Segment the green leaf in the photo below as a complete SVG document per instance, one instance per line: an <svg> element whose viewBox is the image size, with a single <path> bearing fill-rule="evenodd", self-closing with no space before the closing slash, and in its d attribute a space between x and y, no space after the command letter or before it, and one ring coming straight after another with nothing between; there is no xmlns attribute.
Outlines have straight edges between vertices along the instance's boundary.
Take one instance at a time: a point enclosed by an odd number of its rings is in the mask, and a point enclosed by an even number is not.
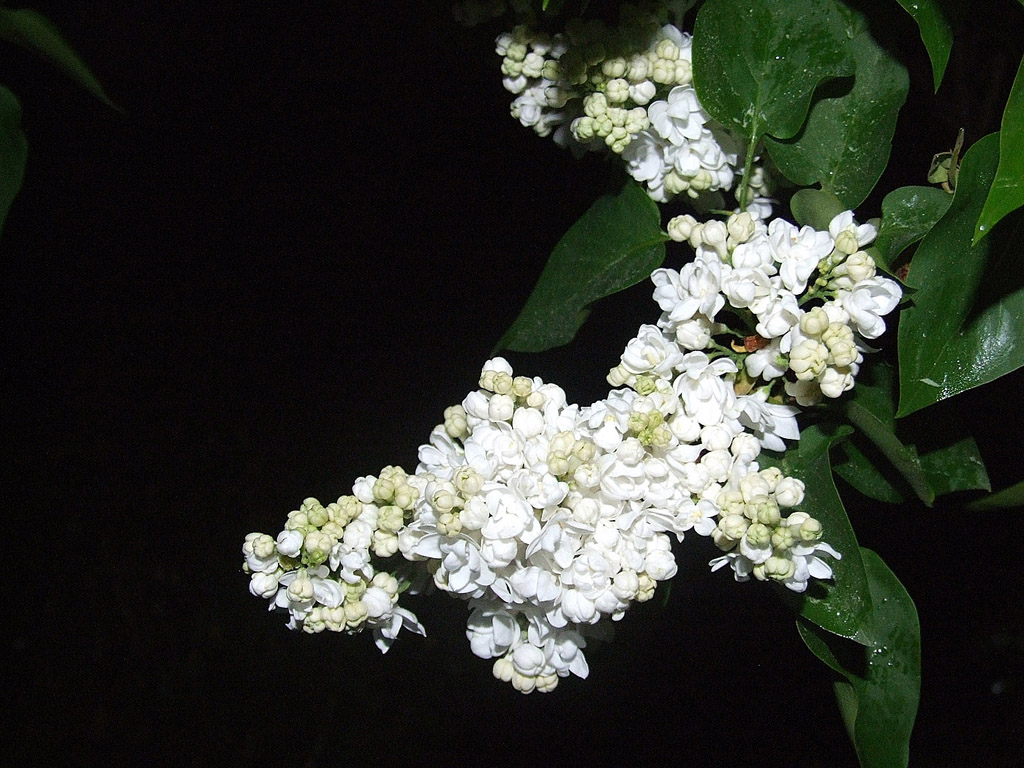
<svg viewBox="0 0 1024 768"><path fill-rule="evenodd" d="M824 539L842 555L842 559L832 563L834 578L832 583L816 584L824 594L820 596L814 594L812 589L797 598L799 615L839 636L867 645L872 637L870 598L867 581L856 538L833 481L828 450L834 442L850 434L850 428L845 426L828 433L819 425L811 425L802 431L797 449L790 449L778 459L762 452L761 463L766 466L777 466L785 474L799 478L805 485L805 500L801 506L821 522L824 528Z"/></svg>
<svg viewBox="0 0 1024 768"><path fill-rule="evenodd" d="M890 365L879 362L864 371L845 407L846 416L861 432L840 446L847 458L834 469L841 477L870 498L892 502L901 501L909 490L928 506L932 505L936 496L957 491L990 488L988 476L976 444L969 435L963 435L955 424L938 434L931 419L895 421L895 375ZM861 435L872 443L863 450L856 440Z"/></svg>
<svg viewBox="0 0 1024 768"><path fill-rule="evenodd" d="M996 493L988 495L966 505L966 509L973 511L1004 508L1024 507L1024 480Z"/></svg>
<svg viewBox="0 0 1024 768"><path fill-rule="evenodd" d="M999 137L999 162L996 174L983 209L978 219L972 242L975 244L985 236L989 230L1008 213L1024 205L1024 59L1022 59L1003 113Z"/></svg>
<svg viewBox="0 0 1024 768"><path fill-rule="evenodd" d="M845 401L844 411L847 417L877 448L908 484L918 498L929 507L934 503L935 496L915 449L904 444L895 433L895 426L893 394L893 373L889 366L878 364L856 386L852 397Z"/></svg>
<svg viewBox="0 0 1024 768"><path fill-rule="evenodd" d="M878 235L874 244L886 264L892 265L906 248L923 238L947 211L952 200L952 195L939 188L923 186L907 186L898 188L887 194L882 203L882 216Z"/></svg>
<svg viewBox="0 0 1024 768"><path fill-rule="evenodd" d="M27 141L21 127L21 107L16 95L0 85L0 230L1 230L11 206L22 185L27 157Z"/></svg>
<svg viewBox="0 0 1024 768"><path fill-rule="evenodd" d="M837 446L838 457L833 467L836 474L862 494L874 500L889 503L899 503L907 499L900 483L889 478L880 467L885 465L885 460L865 438L854 435Z"/></svg>
<svg viewBox="0 0 1024 768"><path fill-rule="evenodd" d="M905 68L874 41L866 29L862 27L847 44L856 65L852 88L844 87L842 81L827 84L819 89L805 125L794 137L784 140L765 138L766 149L780 171L794 183L806 186L816 183L835 194L847 210L856 208L869 194L887 165L897 118L909 90L909 78Z"/></svg>
<svg viewBox="0 0 1024 768"><path fill-rule="evenodd" d="M933 76L934 90L937 91L941 83L948 60L953 40L952 30L945 16L939 0L897 0L902 7L912 16L918 25L921 37L930 58Z"/></svg>
<svg viewBox="0 0 1024 768"><path fill-rule="evenodd" d="M805 120L813 92L819 83L830 78L852 74L854 64L847 51L847 22L834 0L777 0L767 3L762 0L707 0L698 12L694 29L693 52L694 85L704 110L725 126L755 140L765 134L787 139L797 133Z"/></svg>
<svg viewBox="0 0 1024 768"><path fill-rule="evenodd" d="M846 206L831 192L821 189L802 189L793 194L789 204L790 210L797 224L804 226L810 226L821 231L827 230L830 223L835 216L847 210Z"/></svg>
<svg viewBox="0 0 1024 768"><path fill-rule="evenodd" d="M1024 364L1024 271L1018 267L1024 215L1020 210L1004 218L988 237L971 247L974 226L995 173L998 157L997 134L980 139L964 156L953 201L946 213L917 248L906 281L916 288L912 305L901 312L898 343L900 366L900 417L1009 373Z"/></svg>
<svg viewBox="0 0 1024 768"><path fill-rule="evenodd" d="M843 647L842 642L826 635L808 623L798 620L797 626L801 637L812 653L847 680L836 685L836 693L839 706L861 765L867 768L904 768L909 762L909 743L919 702L921 677L920 624L914 603L895 575L873 551L862 547L860 551L869 585L875 641L854 658L849 655L855 648Z"/></svg>
<svg viewBox="0 0 1024 768"><path fill-rule="evenodd" d="M945 447L920 456L920 463L929 484L936 496L964 490L990 490L991 486L986 468L975 440L968 436Z"/></svg>
<svg viewBox="0 0 1024 768"><path fill-rule="evenodd" d="M617 194L600 197L568 231L555 247L536 285L518 317L502 338L497 348L525 352L539 352L570 342L585 318L588 306L596 300L629 287L647 278L664 261L664 242L669 238L661 231L658 207L637 184L630 182Z"/></svg>
<svg viewBox="0 0 1024 768"><path fill-rule="evenodd" d="M119 107L110 100L94 75L47 18L38 12L30 9L14 9L0 8L0 39L5 39L40 55L109 106L120 111Z"/></svg>

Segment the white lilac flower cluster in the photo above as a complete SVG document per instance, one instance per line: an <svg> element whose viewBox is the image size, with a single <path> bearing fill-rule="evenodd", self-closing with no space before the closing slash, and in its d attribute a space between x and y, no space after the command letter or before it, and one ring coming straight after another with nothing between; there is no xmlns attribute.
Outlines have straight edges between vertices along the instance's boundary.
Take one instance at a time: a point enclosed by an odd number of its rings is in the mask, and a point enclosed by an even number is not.
<svg viewBox="0 0 1024 768"><path fill-rule="evenodd" d="M288 627L314 634L325 630L355 633L371 627L378 647L385 653L402 627L422 635L425 630L413 614L396 604L403 585L399 576L374 565L398 552L398 536L420 493L401 468L387 467L377 476L358 478L352 492L325 507L312 497L288 515L284 529L275 538L263 533L248 533L243 546L243 570L250 574L250 593L271 600L270 608L285 609L290 615Z"/></svg>
<svg viewBox="0 0 1024 768"><path fill-rule="evenodd" d="M478 389L447 411L419 452L420 464L411 476L395 466L356 481L352 493L325 507L308 498L277 537L250 533L243 548L252 593L289 612L291 628L355 632L371 626L383 651L402 627L423 633L419 620L396 603L400 588L399 568L384 565L398 555L423 567L437 589L469 601L468 639L475 655L493 660L493 674L523 692L553 690L560 677L588 675L584 638L601 619L619 620L632 603L650 600L657 585L678 571L671 539L682 540L687 531L710 537L728 554L712 562L714 568L730 563L738 580L771 579L802 592L811 576L828 578L832 571L820 554L839 555L821 540L822 526L807 514L795 512L784 518L780 511L801 504L804 484L756 461L763 445L776 447L797 434L793 407L768 403L760 393L736 395L733 361L681 349L655 326L645 326L628 346L614 374L629 384L586 408L568 403L563 389L537 378L517 377L502 357L485 364Z"/></svg>
<svg viewBox="0 0 1024 768"><path fill-rule="evenodd" d="M864 250L878 233L872 224L858 224L849 210L834 217L826 232L798 226L777 218L766 224L744 212L726 220L700 223L690 216L679 216L669 222L668 231L673 240L690 242L697 257L680 271L658 270L651 276L656 286L655 298L663 312L657 329L684 350L701 350L714 346L742 371L741 387L763 398L789 396L801 406L815 405L825 397L836 398L852 388L870 340L880 337L886 328L883 318L897 306L903 294L898 283L877 273L873 258ZM724 332L732 335L730 348L719 347L711 338ZM760 430L773 430L769 411L756 420ZM723 311L742 334L721 324Z"/></svg>
<svg viewBox="0 0 1024 768"><path fill-rule="evenodd" d="M619 28L611 28L596 20L569 22L565 33L547 36L522 25L496 38L496 51L502 58L503 86L517 96L510 107L513 116L543 137L554 133L555 142L579 150L611 151L621 156L631 177L644 185L652 199L663 203L683 192L695 199L703 193L732 190L740 163L738 144L722 126L713 121L701 107L692 82L692 36L671 25L659 25L657 15L630 8ZM769 190L761 168L748 179L746 198L758 200L757 212L767 206Z"/></svg>

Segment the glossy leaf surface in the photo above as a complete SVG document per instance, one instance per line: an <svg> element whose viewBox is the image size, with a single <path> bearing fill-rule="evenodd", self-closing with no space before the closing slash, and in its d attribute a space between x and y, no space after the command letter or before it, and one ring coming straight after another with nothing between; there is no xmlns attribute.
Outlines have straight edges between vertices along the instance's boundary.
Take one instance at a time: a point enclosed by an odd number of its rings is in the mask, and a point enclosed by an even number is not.
<svg viewBox="0 0 1024 768"><path fill-rule="evenodd" d="M694 85L704 109L721 123L749 138L766 134L783 139L793 137L804 123L815 87L825 79L852 74L853 62L847 50L846 20L833 0L778 0L768 3L757 0L708 0L700 9L695 23L693 50Z"/></svg>
<svg viewBox="0 0 1024 768"><path fill-rule="evenodd" d="M658 207L636 183L629 183L616 195L607 195L598 199L569 230L555 247L536 285L519 315L499 343L498 348L526 352L538 352L569 343L581 325L592 302L646 280L664 259L666 235L661 231Z"/></svg>
<svg viewBox="0 0 1024 768"><path fill-rule="evenodd" d="M999 162L997 170L975 230L973 242L977 243L1006 215L1024 204L1024 59L1022 59L1003 113L999 135Z"/></svg>
<svg viewBox="0 0 1024 768"><path fill-rule="evenodd" d="M876 553L862 548L860 552L869 584L875 641L861 650L840 647L841 642L798 620L798 629L803 640L815 655L847 680L837 683L837 699L861 765L867 768L905 768L909 761L909 744L920 697L921 665L920 624L913 601L897 578Z"/></svg>
<svg viewBox="0 0 1024 768"><path fill-rule="evenodd" d="M1004 218L988 237L971 246L974 228L994 176L998 159L998 134L992 134L979 141L967 152L961 166L954 199L945 215L930 231L916 250L906 281L915 289L913 304L902 312L899 325L900 403L897 416L903 416L954 395L993 380L1024 365L1024 270L1020 270L1020 244L1024 231L1024 218L1020 210Z"/></svg>
<svg viewBox="0 0 1024 768"><path fill-rule="evenodd" d="M897 117L909 89L909 77L905 68L877 44L862 25L846 46L856 64L852 88L847 80L839 80L819 87L805 125L795 136L786 140L765 138L766 148L781 172L790 180L805 187L819 182L822 188L835 194L847 210L855 208L868 196L887 164ZM850 23L861 24L856 18Z"/></svg>
<svg viewBox="0 0 1024 768"><path fill-rule="evenodd" d="M938 0L898 0L899 4L912 16L918 25L922 41L928 53L932 68L934 88L936 92L941 83L948 60L953 40L952 30L948 21Z"/></svg>

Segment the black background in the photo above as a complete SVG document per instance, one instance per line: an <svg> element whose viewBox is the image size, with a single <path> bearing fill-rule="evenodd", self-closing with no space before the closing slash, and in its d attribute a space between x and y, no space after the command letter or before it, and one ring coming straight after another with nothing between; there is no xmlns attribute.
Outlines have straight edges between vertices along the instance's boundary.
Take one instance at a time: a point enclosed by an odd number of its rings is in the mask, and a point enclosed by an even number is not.
<svg viewBox="0 0 1024 768"><path fill-rule="evenodd" d="M367 636L297 635L248 592L239 547L250 529L275 533L304 496L333 499L385 464L416 465L415 450L447 407L473 388L480 365L521 306L555 241L606 187L608 171L597 158L579 162L510 119L491 45L496 29L461 30L447 19L444 4L219 3L192 9L169 3L94 2L77 6L39 2L127 113L111 111L28 54L6 47L2 81L21 97L30 148L27 176L0 243L2 401L6 462L6 664L4 749L27 764L318 765L356 761L524 765L595 759L668 760L694 765L855 765L831 692L831 673L802 647L786 608L758 586L707 573L708 542L688 540L666 604L637 606L617 628L616 641L589 648L590 680L565 679L553 694L524 697L495 680L464 639L464 605L439 598L413 606L428 626L428 639L403 636L383 658ZM1019 601L1020 512L966 513L956 498L929 510L852 503L851 515L863 544L880 552L914 596L921 614L924 655L922 706L911 750L914 765L1021 765L1024 637ZM899 15L879 34L897 40L916 80L896 137L893 163L862 215L877 215L881 193L900 184L921 183L932 154L947 149L962 124L970 142L996 128L1022 38L1019 9L1003 1L972 18L939 96L930 94L927 63L910 22ZM543 355L509 355L518 372L557 381L579 403L601 397L604 375L638 325L657 316L647 285L602 303L575 344ZM1004 428L1019 421L1019 374L930 410L937 425L969 414L997 488L1019 479L1021 461Z"/></svg>

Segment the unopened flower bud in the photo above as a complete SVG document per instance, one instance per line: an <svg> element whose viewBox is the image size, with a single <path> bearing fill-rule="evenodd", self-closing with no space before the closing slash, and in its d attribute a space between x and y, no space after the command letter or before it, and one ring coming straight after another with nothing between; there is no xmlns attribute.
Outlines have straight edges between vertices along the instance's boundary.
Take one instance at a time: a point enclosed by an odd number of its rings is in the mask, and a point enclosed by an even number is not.
<svg viewBox="0 0 1024 768"><path fill-rule="evenodd" d="M801 480L791 477L785 477L780 479L775 489L775 495L777 503L781 507L795 507L803 502L805 491L805 485Z"/></svg>
<svg viewBox="0 0 1024 768"><path fill-rule="evenodd" d="M828 347L812 339L805 339L791 350L789 368L794 371L798 380L809 381L818 377L826 368L828 357Z"/></svg>
<svg viewBox="0 0 1024 768"><path fill-rule="evenodd" d="M376 501L385 503L393 500L395 488L394 484L391 480L381 476L374 484L372 489L373 495Z"/></svg>
<svg viewBox="0 0 1024 768"><path fill-rule="evenodd" d="M860 247L855 233L849 229L845 229L838 234L835 241L835 249L840 252L846 254L854 254Z"/></svg>
<svg viewBox="0 0 1024 768"><path fill-rule="evenodd" d="M300 570L295 578L288 587L287 592L288 599L294 602L302 602L312 600L314 596L314 591L313 584L304 570Z"/></svg>
<svg viewBox="0 0 1024 768"><path fill-rule="evenodd" d="M769 546L771 539L771 529L766 525L759 523L754 523L749 526L745 535L747 541L750 546L756 549L763 549Z"/></svg>
<svg viewBox="0 0 1024 768"><path fill-rule="evenodd" d="M488 406L488 417L493 421L508 421L512 418L515 408L514 400L506 394L496 394L490 398ZM509 382L509 389L511 389L511 382Z"/></svg>
<svg viewBox="0 0 1024 768"><path fill-rule="evenodd" d="M764 565L764 572L767 577L772 579L781 581L791 577L795 572L795 565L790 559L774 556L770 556Z"/></svg>
<svg viewBox="0 0 1024 768"><path fill-rule="evenodd" d="M747 242L754 234L756 230L754 218L746 211L730 216L726 224L732 248L739 244Z"/></svg>
<svg viewBox="0 0 1024 768"><path fill-rule="evenodd" d="M683 242L688 241L695 226L698 226L698 221L692 216L687 214L674 217L668 222L667 231L672 240L679 242Z"/></svg>
<svg viewBox="0 0 1024 768"><path fill-rule="evenodd" d="M801 541L810 542L820 540L823 532L823 528L820 522L816 518L809 517L800 525L799 534Z"/></svg>

